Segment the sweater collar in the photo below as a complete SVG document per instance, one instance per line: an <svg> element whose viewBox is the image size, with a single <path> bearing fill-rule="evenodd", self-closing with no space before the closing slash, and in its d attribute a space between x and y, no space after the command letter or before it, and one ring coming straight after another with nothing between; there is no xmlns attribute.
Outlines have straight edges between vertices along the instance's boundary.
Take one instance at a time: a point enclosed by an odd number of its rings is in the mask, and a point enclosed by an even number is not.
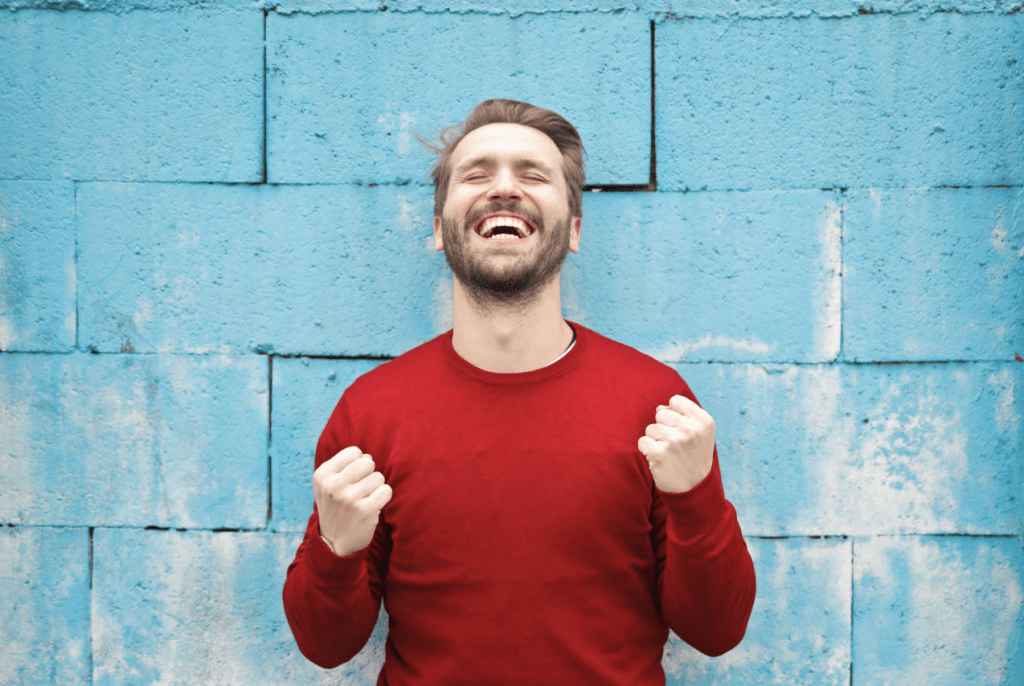
<svg viewBox="0 0 1024 686"><path fill-rule="evenodd" d="M492 385L513 385L534 383L542 381L564 374L577 366L585 353L590 332L579 324L566 320L575 333L576 341L564 354L548 365L531 371L506 373L486 371L473 365L460 356L455 350L452 343L453 331L450 330L442 336L442 343L445 359L458 372L475 380Z"/></svg>

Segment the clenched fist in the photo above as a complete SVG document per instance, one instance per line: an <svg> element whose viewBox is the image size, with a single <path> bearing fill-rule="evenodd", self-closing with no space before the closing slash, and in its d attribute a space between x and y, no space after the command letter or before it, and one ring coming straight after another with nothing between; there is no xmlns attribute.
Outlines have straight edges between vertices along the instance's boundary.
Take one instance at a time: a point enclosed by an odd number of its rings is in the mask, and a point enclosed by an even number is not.
<svg viewBox="0 0 1024 686"><path fill-rule="evenodd" d="M371 542L383 506L389 502L392 496L392 488L385 484L384 476L375 470L373 459L354 446L343 449L315 470L313 478L314 494L319 517L320 533L336 555L345 556L363 549Z"/></svg>
<svg viewBox="0 0 1024 686"><path fill-rule="evenodd" d="M665 492L681 492L689 490L702 481L711 470L715 441L715 422L709 414L695 403L683 396L677 395L671 398L668 406L658 406L655 417L655 423L647 426L644 436L639 439L638 447L647 459L657 488Z"/></svg>

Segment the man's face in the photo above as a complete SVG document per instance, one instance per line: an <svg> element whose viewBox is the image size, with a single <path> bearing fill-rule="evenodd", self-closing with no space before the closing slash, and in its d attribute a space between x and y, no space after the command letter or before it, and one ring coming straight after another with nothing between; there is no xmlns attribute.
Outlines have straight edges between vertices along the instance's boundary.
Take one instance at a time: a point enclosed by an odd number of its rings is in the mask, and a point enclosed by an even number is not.
<svg viewBox="0 0 1024 686"><path fill-rule="evenodd" d="M578 252L581 219L570 216L562 155L552 140L536 129L516 124L491 124L472 131L456 147L451 160L452 174L442 216L434 218L435 248L443 250L455 277L479 302L525 302L538 294L558 273L568 250Z"/></svg>

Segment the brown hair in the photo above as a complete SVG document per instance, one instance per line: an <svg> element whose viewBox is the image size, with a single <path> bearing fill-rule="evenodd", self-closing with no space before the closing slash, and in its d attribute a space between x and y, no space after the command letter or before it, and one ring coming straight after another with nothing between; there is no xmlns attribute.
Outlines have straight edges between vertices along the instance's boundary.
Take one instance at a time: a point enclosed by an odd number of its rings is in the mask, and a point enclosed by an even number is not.
<svg viewBox="0 0 1024 686"><path fill-rule="evenodd" d="M435 144L418 136L420 141L440 156L429 172L435 187L434 216L441 216L446 198L451 176L451 156L458 144L471 132L488 124L501 123L517 124L534 128L548 136L554 143L563 156L563 172L568 188L569 209L572 216L582 217L582 191L585 180L584 167L584 150L581 139L575 127L563 117L555 112L520 101L501 99L490 99L476 105L463 122L444 129L438 134L440 144Z"/></svg>

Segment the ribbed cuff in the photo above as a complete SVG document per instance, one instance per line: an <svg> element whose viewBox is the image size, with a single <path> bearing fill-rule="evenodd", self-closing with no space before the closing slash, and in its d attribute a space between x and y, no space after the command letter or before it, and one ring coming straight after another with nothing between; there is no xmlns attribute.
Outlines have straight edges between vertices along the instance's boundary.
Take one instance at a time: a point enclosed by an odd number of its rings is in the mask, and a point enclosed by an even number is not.
<svg viewBox="0 0 1024 686"><path fill-rule="evenodd" d="M659 495L669 511L672 524L678 529L696 531L703 530L717 525L730 510L731 506L725 497L716 457L710 471L701 482L689 490L681 493L669 493L658 490Z"/></svg>
<svg viewBox="0 0 1024 686"><path fill-rule="evenodd" d="M310 536L309 549L310 563L319 575L334 577L350 577L355 578L365 570L365 562L366 548L346 556L338 556L330 549L320 535L314 537Z"/></svg>

